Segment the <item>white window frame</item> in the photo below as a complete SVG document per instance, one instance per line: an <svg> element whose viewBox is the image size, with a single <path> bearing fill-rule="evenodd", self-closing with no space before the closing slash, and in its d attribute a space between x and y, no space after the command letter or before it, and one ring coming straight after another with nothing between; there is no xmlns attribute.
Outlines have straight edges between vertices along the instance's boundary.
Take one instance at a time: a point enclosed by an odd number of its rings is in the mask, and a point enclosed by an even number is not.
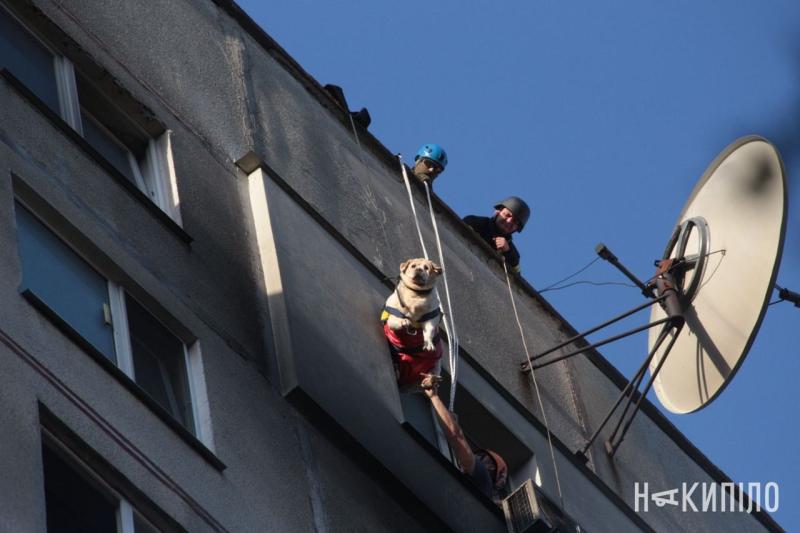
<svg viewBox="0 0 800 533"><path fill-rule="evenodd" d="M134 513L138 514L139 518L154 530L159 530L140 512L136 512L131 503L115 490L101 477L72 451L64 445L53 435L47 430L43 428L43 433L47 438L47 443L43 441L41 446L47 446L51 448L57 447L61 452L69 457L68 465L75 475L84 475L90 477L97 486L117 503L115 513L117 533L135 533ZM52 453L59 454L54 449Z"/></svg>
<svg viewBox="0 0 800 533"><path fill-rule="evenodd" d="M527 479L531 479L536 486L542 487L541 473L539 468L536 454L532 454L528 461L513 472L508 472L509 486L510 490L515 490L524 483Z"/></svg>
<svg viewBox="0 0 800 533"><path fill-rule="evenodd" d="M115 346L116 358L118 368L135 382L135 375L126 307L125 304L125 291L120 285L108 280L109 299L111 308L111 324Z"/></svg>
<svg viewBox="0 0 800 533"><path fill-rule="evenodd" d="M189 402L192 414L192 433L208 448L213 452L213 442L211 438L211 419L207 396L203 393L206 389L200 346L198 340L189 345L177 334L170 332L182 343L183 355L183 362L188 384ZM127 293L122 286L107 279L110 305L110 319L115 347L117 367L125 373L131 380L136 381L126 304ZM159 320L156 316L151 314L155 320Z"/></svg>
<svg viewBox="0 0 800 533"><path fill-rule="evenodd" d="M124 151L127 162L133 176L133 180L139 190L146 193L147 189L139 164L134 154L121 142L117 138L97 117L88 110L80 106L76 100L75 102L78 106L77 125L72 127L85 138L83 114L89 115L93 122L93 127L100 130L106 137L122 151Z"/></svg>
<svg viewBox="0 0 800 533"><path fill-rule="evenodd" d="M127 500L122 499L118 499L118 504L116 512L117 532L120 533L135 533L134 519L133 512L133 508Z"/></svg>
<svg viewBox="0 0 800 533"><path fill-rule="evenodd" d="M111 329L114 353L113 359L103 356L141 388L136 381L126 303L127 292L122 285L108 278L101 268L86 254L72 246L68 240L51 226L45 219L41 219L25 200L15 196L14 201L29 212L43 226L66 246L68 250L105 280L108 297L108 306L103 304L103 311L105 322ZM210 451L214 452L213 430L202 355L200 343L196 338L187 339L187 334L181 335L165 325L161 319L144 305L138 304L175 337L182 345L184 369L186 376L192 419L191 427L183 426L182 422L176 419L180 425L184 427Z"/></svg>
<svg viewBox="0 0 800 533"><path fill-rule="evenodd" d="M180 212L180 204L175 173L171 139L172 131L167 129L160 137L155 139L151 138L147 148L144 167L142 171L145 188L144 192L169 216L178 224L182 226L182 220Z"/></svg>
<svg viewBox="0 0 800 533"><path fill-rule="evenodd" d="M154 525L131 505L129 501L121 497L111 489L110 493L117 498L118 504L116 512L117 533L141 533L136 531L135 522L135 514L138 515L139 520L146 523L154 532L160 530Z"/></svg>
<svg viewBox="0 0 800 533"><path fill-rule="evenodd" d="M71 61L58 54L54 53L54 65L61 118L82 136L84 136L81 119L81 109L78 100L78 95L74 67Z"/></svg>
<svg viewBox="0 0 800 533"><path fill-rule="evenodd" d="M195 435L211 452L215 454L215 444L213 438L211 410L208 398L203 360L199 341L195 341L190 345L184 344L185 361L192 411Z"/></svg>
<svg viewBox="0 0 800 533"><path fill-rule="evenodd" d="M123 145L100 123L99 125L119 144L128 152L128 159L135 177L136 185L148 198L178 224L183 225L179 209L180 205L171 146L171 131L167 130L157 138L149 138L144 161L141 165L132 153ZM77 81L73 62L45 42L12 12L0 5L0 9L9 16L52 54L59 104L59 113L62 119L80 135L84 136L81 114L81 107L77 87Z"/></svg>

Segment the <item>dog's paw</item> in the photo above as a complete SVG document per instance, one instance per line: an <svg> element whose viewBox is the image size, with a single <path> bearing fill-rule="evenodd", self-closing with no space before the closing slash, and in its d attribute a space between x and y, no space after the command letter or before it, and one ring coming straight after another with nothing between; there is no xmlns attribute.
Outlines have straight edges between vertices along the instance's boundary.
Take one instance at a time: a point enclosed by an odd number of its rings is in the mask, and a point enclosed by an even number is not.
<svg viewBox="0 0 800 533"><path fill-rule="evenodd" d="M434 351L435 349L435 345L432 340L425 340L423 345L423 349L426 351Z"/></svg>
<svg viewBox="0 0 800 533"><path fill-rule="evenodd" d="M411 320L407 318L403 318L401 321L403 327L407 328L412 327L413 324Z"/></svg>
<svg viewBox="0 0 800 533"><path fill-rule="evenodd" d="M403 329L405 325L404 323L405 319L402 319L394 317L390 317L387 321L388 328L392 330L397 331Z"/></svg>

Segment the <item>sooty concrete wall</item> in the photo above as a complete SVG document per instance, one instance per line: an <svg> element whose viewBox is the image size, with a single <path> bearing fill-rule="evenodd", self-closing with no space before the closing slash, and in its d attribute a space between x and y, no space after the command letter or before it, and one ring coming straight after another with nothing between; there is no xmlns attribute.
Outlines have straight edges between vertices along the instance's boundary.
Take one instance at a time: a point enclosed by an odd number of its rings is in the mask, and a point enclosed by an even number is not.
<svg viewBox="0 0 800 533"><path fill-rule="evenodd" d="M50 20L69 37L64 53L89 57L171 131L183 228L194 240L188 247L130 196L7 81L0 84L0 175L4 194L2 242L8 252L2 260L2 330L19 346L3 350L4 381L28 385L4 387L10 409L28 422L20 432L2 437L19 455L12 468L27 480L13 496L29 514L9 512L8 516L36 529L43 525L41 484L35 478L39 434L36 418L38 400L104 456L166 513L190 532L222 527L232 531L346 529L356 521L366 526L409 531L422 525L400 501L415 492L447 526L468 532L476 523L489 530L503 527L495 512L481 503L463 508L476 496L430 454L423 452L400 424L403 419L376 317L388 289L374 272L393 277L401 260L420 255L399 172L385 148L362 130L357 143L341 108L280 49L230 2L171 0L112 3L96 0L14 2L7 2L25 18ZM211 465L18 296L19 272L12 199L16 193L36 198L50 224L73 240L112 277L200 343L210 423L203 442L227 467L223 472ZM618 377L597 354L554 365L538 373L548 425L558 440L565 504L591 530L625 530L638 527L617 499L632 507L635 480L668 490L685 481L721 480L721 475L650 407L637 421L613 462L597 447L591 451L591 471L579 467L564 453L581 447L619 391ZM508 308L508 299L501 267L438 198L437 207L461 344L476 367L507 393L514 411L525 410L531 428L541 427L541 416L530 381L516 370L523 352L513 323L496 310ZM234 162L251 149L307 204L303 210L266 180L286 315L274 317L265 301L270 290L255 235L263 221L253 219L251 192ZM743 513L695 514L653 507L640 518L655 530L762 530L770 520ZM280 396L297 388L343 428L389 472L373 481L360 464ZM572 328L522 282L513 284L525 330L534 351L565 339ZM127 454L38 370L20 364L27 353L55 374L176 482L177 492ZM554 498L556 484L539 429L525 429L543 472L544 489ZM290 333L291 353L278 353L272 328L279 321ZM296 375L290 383L282 382L281 362L291 361ZM320 221L330 225L353 249L334 243ZM423 196L417 187L414 195L421 210ZM424 231L431 250L432 234Z"/></svg>

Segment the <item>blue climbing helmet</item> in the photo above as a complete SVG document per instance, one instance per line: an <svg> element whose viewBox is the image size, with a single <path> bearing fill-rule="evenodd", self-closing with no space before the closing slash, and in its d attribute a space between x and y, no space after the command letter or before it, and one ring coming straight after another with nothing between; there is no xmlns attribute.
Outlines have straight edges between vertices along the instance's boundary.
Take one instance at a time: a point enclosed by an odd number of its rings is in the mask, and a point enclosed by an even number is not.
<svg viewBox="0 0 800 533"><path fill-rule="evenodd" d="M420 157L429 159L439 164L443 171L447 165L447 155L443 148L437 144L424 144L418 151L415 157L415 163Z"/></svg>

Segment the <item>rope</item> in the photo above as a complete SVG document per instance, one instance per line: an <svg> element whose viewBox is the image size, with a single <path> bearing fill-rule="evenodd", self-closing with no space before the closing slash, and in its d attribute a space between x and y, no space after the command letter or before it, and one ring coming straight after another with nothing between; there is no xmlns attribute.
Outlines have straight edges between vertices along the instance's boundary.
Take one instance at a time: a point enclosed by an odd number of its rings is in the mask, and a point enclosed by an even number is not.
<svg viewBox="0 0 800 533"><path fill-rule="evenodd" d="M397 157L401 167L403 177L409 200L417 231L424 257L429 260L429 258L422 234L413 199L410 183L405 166L402 161L402 157L399 153Z"/></svg>
<svg viewBox="0 0 800 533"><path fill-rule="evenodd" d="M547 434L550 454L555 476L558 494L560 501L562 510L566 511L559 475L554 452L554 448L544 407L532 362L532 358L528 349L523 330L516 306L507 266L504 259L503 265L512 306L514 314L519 330L523 346L529 366L531 370L530 374L532 378L543 421Z"/></svg>
<svg viewBox="0 0 800 533"><path fill-rule="evenodd" d="M442 270L447 304L447 313L445 316L445 323L449 341L448 345L451 381L449 404L449 410L453 411L455 398L457 377L457 372L459 348L459 342L454 320L447 276L447 270L444 262L444 258L437 224L432 203L429 182L424 182L432 226L433 226L439 259Z"/></svg>
<svg viewBox="0 0 800 533"><path fill-rule="evenodd" d="M450 387L449 410L453 410L455 397L457 373L458 341L454 323L452 319L452 311L445 267L437 226L430 198L430 191L426 182L426 190L429 204L432 223L435 232L440 263L443 273L443 277L445 285L447 308L442 317L442 324L448 339L448 358L450 365ZM414 203L410 182L405 166L402 161L402 156L397 154L401 169L420 243L425 258L430 259L423 238L419 221ZM435 293L437 298L441 301L437 287Z"/></svg>
<svg viewBox="0 0 800 533"><path fill-rule="evenodd" d="M361 158L361 146L358 134L355 125L352 113L348 113L352 130L358 147L359 149L359 154ZM362 156L362 163L364 162Z"/></svg>

